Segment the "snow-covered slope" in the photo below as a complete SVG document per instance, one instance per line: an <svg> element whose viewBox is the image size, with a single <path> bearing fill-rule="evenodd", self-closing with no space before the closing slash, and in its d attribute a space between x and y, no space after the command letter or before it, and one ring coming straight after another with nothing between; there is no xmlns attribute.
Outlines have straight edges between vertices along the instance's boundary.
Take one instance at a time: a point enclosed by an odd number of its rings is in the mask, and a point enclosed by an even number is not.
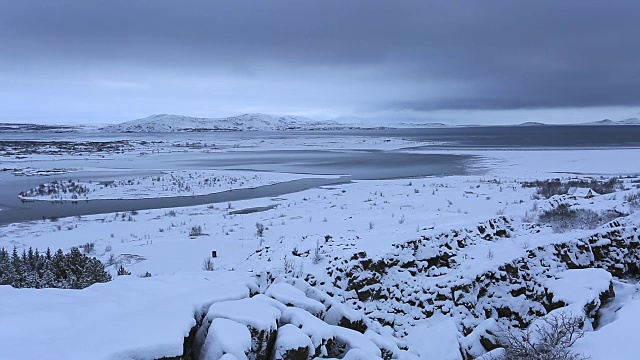
<svg viewBox="0 0 640 360"><path fill-rule="evenodd" d="M188 132L211 131L272 131L295 130L329 130L349 128L349 126L333 121L315 121L308 118L295 116L275 116L264 114L245 114L237 116L222 118L201 118L178 115L160 114L101 128L103 131L112 132Z"/></svg>

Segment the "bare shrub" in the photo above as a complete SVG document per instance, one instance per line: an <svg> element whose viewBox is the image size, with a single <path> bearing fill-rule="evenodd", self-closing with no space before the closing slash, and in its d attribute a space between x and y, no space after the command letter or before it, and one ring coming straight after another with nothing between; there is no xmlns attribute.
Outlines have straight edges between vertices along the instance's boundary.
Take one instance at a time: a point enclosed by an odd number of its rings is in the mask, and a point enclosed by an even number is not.
<svg viewBox="0 0 640 360"><path fill-rule="evenodd" d="M264 236L264 232L265 228L263 224L258 222L255 224L256 228L256 234L258 237L262 237Z"/></svg>
<svg viewBox="0 0 640 360"><path fill-rule="evenodd" d="M574 353L570 348L576 341L584 336L584 331L581 329L585 319L579 317L575 317L561 311L559 314L550 315L542 319L544 323L536 325L534 329L528 329L524 331L516 330L511 328L502 331L502 335L499 341L505 350L502 360L584 360L589 359L581 354Z"/></svg>
<svg viewBox="0 0 640 360"><path fill-rule="evenodd" d="M95 243L93 242L89 242L82 245L80 245L80 247L84 252L86 254L91 254L95 252Z"/></svg>
<svg viewBox="0 0 640 360"><path fill-rule="evenodd" d="M284 273L287 274L292 274L295 272L296 268L296 263L295 259L291 259L286 256L288 255L285 255L283 261Z"/></svg>
<svg viewBox="0 0 640 360"><path fill-rule="evenodd" d="M214 263L212 259L213 258L207 257L203 259L202 269L206 271L213 271L214 269Z"/></svg>
<svg viewBox="0 0 640 360"><path fill-rule="evenodd" d="M312 260L314 264L317 264L321 262L324 258L324 253L321 248L319 240L317 241L316 242L316 247L315 247L313 256Z"/></svg>
<svg viewBox="0 0 640 360"><path fill-rule="evenodd" d="M107 267L108 266L115 265L117 262L116 258L114 254L110 254L106 262Z"/></svg>

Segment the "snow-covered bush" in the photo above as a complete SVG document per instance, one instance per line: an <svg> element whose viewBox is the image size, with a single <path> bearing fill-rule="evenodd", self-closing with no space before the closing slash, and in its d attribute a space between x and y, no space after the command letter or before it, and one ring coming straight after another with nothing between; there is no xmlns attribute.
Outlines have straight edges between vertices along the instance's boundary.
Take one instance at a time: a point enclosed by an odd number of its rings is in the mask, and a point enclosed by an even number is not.
<svg viewBox="0 0 640 360"><path fill-rule="evenodd" d="M638 193L633 193L626 196L625 196L624 200L628 203L631 210L631 211L635 211L639 209L640 209L640 192L636 192Z"/></svg>
<svg viewBox="0 0 640 360"><path fill-rule="evenodd" d="M593 229L604 223L612 220L619 216L619 214L607 212L601 212L599 213L589 209L572 209L568 204L562 204L552 209L543 211L538 217L538 223L551 225L555 232L563 232L574 229Z"/></svg>
<svg viewBox="0 0 640 360"><path fill-rule="evenodd" d="M189 235L190 237L194 237L203 235L202 227L198 225L194 225L196 226L192 226L191 231L190 229Z"/></svg>

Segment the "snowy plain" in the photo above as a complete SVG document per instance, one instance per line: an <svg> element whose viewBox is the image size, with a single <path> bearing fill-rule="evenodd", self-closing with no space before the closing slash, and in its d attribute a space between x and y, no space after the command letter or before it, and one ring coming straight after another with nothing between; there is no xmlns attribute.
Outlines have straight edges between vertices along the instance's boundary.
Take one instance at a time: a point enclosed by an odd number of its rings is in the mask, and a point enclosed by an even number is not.
<svg viewBox="0 0 640 360"><path fill-rule="evenodd" d="M84 290L20 289L0 285L0 323L4 324L0 330L0 358L27 359L53 354L49 358L148 359L179 355L195 317L216 302L246 299L256 291L281 303L268 305L280 309L288 304L312 314L325 311L318 299L302 297L290 288L278 289L279 283L261 286L255 274L269 274L274 278L312 279L320 291L332 294L332 300L361 316L390 320L385 324L368 326L375 331L366 338L344 335L353 345L345 357L376 358L382 343L400 344L407 352L396 351L394 358L461 359L469 354L480 356L487 349L479 349L474 333L469 334L461 327L478 328L489 326L467 314L456 313L456 304L448 304L432 317L426 317L419 307L404 304L404 313L398 314L394 304L373 300L361 300L355 292L336 285L339 265L364 251L369 259L405 258L401 245L419 239L474 230L469 243L455 254L460 263L449 268L435 267L408 288L397 288L409 300L421 301L420 291L480 276L526 255L529 251L590 236L598 229L578 229L560 234L544 227L530 231L530 220L552 206L550 201L535 198L535 188L523 188L520 182L553 178L592 178L623 176L626 189L589 199L570 199L572 206L597 210L614 210L627 214L629 224L640 224L625 197L637 193L639 149L521 150L419 150L421 152L478 156L466 175L378 180L358 180L345 184L319 187L271 198L259 198L228 203L82 216L8 224L0 227L0 247L67 249L94 242L94 255L105 263L116 279L110 283L94 285ZM2 158L0 168L41 170L53 167L102 171L109 162L124 164L134 158L143 158L149 169L177 172L187 179L196 175L246 179L243 184L226 182L224 186L259 186L274 181L285 181L302 175L282 174L219 169L183 171L158 167L156 161L176 153L193 153L317 149L415 152L416 141L375 138L314 138L231 141L204 144L200 142L168 142L142 146L119 154L31 155L21 158ZM620 286L609 323L588 333L574 348L595 359L623 358L635 352L632 341L623 340L640 312L634 283ZM561 268L546 285L567 306L598 298L604 289L588 287L591 279L603 285L611 280L605 271L565 274ZM103 187L92 192L98 198L179 195L175 188L157 186L153 175L144 177L118 174L120 181L131 181L132 194L117 193ZM211 359L227 354L241 358L249 343L233 343L244 335L225 340L225 332L209 332L204 343L211 342ZM287 324L278 330L278 342L283 348L316 345L314 330L302 335ZM510 219L509 237L497 237L485 242L475 228L501 216ZM211 311L211 324L244 333L237 319L220 318ZM389 268L383 280L407 286L402 268ZM433 247L424 246L415 259L427 259L441 253L436 240ZM202 271L202 265L215 249L214 272ZM189 195L210 191L199 178L193 184L202 184ZM125 266L133 275L116 277L116 267ZM189 236L194 226L202 227L202 234ZM285 316L272 310L275 317L284 322ZM45 327L28 326L44 320ZM340 336L341 330L332 329L331 336ZM82 346L70 349L69 340ZM101 323L99 333L89 329ZM328 324L330 316L319 315ZM137 278L148 272L151 278Z"/></svg>

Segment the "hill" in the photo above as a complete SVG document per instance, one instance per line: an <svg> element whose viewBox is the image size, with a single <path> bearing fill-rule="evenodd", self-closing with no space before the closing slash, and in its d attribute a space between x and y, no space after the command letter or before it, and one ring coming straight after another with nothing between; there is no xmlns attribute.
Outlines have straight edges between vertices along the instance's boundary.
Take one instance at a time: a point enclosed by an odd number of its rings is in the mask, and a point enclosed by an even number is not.
<svg viewBox="0 0 640 360"><path fill-rule="evenodd" d="M273 131L296 130L337 130L355 128L352 126L339 123L335 121L317 121L297 116L275 116L263 114L246 114L223 118L201 118L178 115L158 114L144 118L104 127L101 131L114 132L196 132L219 131Z"/></svg>
<svg viewBox="0 0 640 360"><path fill-rule="evenodd" d="M636 118L626 118L628 119L619 120L613 121L615 120L605 119L601 120L592 122L587 122L580 125L640 125L640 119Z"/></svg>

